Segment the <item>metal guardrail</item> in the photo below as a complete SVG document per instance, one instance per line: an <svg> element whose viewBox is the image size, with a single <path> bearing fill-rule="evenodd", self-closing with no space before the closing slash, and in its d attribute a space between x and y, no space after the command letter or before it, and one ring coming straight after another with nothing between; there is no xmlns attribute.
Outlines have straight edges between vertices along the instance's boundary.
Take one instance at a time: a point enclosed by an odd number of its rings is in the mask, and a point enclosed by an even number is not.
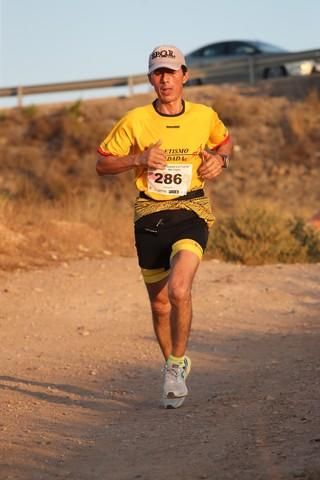
<svg viewBox="0 0 320 480"><path fill-rule="evenodd" d="M257 71L264 68L280 66L287 63L297 62L305 60L314 60L320 64L320 49L289 53L248 55L247 57L218 60L213 61L207 66L197 69L190 68L190 77L220 81L227 76L235 75L241 70L247 72L246 79L250 84L254 84L258 77ZM68 82L23 86L6 87L0 88L0 97L5 97L16 96L18 100L18 105L22 107L23 95L72 91L111 87L128 86L129 95L133 94L134 85L140 85L148 82L146 74L133 75L111 78Z"/></svg>
<svg viewBox="0 0 320 480"><path fill-rule="evenodd" d="M18 96L18 105L22 106L24 95L50 93L94 89L110 87L128 86L129 95L133 95L133 86L140 84L147 83L147 74L142 74L140 75L135 75L111 78L90 80L66 82L47 84L7 87L0 88L0 97Z"/></svg>

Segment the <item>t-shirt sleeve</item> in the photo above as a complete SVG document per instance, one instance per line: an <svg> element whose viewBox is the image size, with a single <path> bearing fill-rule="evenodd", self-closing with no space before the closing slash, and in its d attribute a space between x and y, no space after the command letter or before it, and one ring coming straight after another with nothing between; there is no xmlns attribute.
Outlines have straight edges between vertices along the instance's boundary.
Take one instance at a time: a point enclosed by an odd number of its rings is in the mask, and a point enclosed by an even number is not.
<svg viewBox="0 0 320 480"><path fill-rule="evenodd" d="M101 155L106 155L125 156L130 154L133 148L134 144L134 140L132 128L132 122L131 118L129 114L126 114L123 118L119 120L99 146L98 151Z"/></svg>
<svg viewBox="0 0 320 480"><path fill-rule="evenodd" d="M215 149L216 148L227 140L229 136L229 133L226 127L219 117L217 113L213 110L212 111L212 116L210 134L208 143L208 147L211 149Z"/></svg>

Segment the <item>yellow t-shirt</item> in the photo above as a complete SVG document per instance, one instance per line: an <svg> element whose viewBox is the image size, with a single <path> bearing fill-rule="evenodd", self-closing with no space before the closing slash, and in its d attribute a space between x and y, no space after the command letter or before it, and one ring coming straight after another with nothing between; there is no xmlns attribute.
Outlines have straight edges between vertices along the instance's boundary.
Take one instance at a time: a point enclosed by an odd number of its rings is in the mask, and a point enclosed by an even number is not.
<svg viewBox="0 0 320 480"><path fill-rule="evenodd" d="M206 106L185 101L182 113L175 115L166 115L158 113L153 104L136 108L128 112L114 127L99 147L99 152L107 155L124 156L141 152L161 139L160 148L165 151L167 162L166 170L157 170L141 167L135 168L135 181L137 189L144 192L151 198L155 200L172 200L193 190L203 188L203 182L198 175L198 169L202 163L201 151L206 148L213 149L225 141L228 136L228 131L214 110Z"/></svg>

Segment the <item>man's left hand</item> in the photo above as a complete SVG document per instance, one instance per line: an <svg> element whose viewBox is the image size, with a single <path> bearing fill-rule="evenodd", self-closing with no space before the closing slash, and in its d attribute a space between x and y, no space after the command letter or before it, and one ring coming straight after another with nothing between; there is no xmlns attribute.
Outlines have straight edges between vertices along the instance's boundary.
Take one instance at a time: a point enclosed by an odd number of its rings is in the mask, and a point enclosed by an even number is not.
<svg viewBox="0 0 320 480"><path fill-rule="evenodd" d="M221 157L217 153L216 155L208 153L207 151L203 150L201 154L202 158L202 163L198 170L199 177L204 180L210 180L216 177L221 173L223 166L223 162Z"/></svg>

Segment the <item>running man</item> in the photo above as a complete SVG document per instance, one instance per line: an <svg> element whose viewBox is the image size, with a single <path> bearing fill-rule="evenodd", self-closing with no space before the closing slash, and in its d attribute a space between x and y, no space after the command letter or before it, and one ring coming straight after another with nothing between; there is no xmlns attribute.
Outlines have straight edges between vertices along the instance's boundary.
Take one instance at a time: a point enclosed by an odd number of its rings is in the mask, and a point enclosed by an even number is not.
<svg viewBox="0 0 320 480"><path fill-rule="evenodd" d="M150 300L155 334L165 361L162 403L165 408L177 408L182 405L188 393L186 380L191 368L191 362L186 353L192 318L192 301L191 294L193 281L208 240L208 232L214 221L209 201L203 190L205 181L215 179L227 165L232 146L228 131L214 110L204 105L183 100L183 88L189 77L188 71L184 56L176 46L164 45L155 48L149 56L148 78L157 96L152 104L136 108L130 111L118 122L100 145L96 169L99 175L117 174L134 169L138 197L135 203L135 242L139 263Z"/></svg>

